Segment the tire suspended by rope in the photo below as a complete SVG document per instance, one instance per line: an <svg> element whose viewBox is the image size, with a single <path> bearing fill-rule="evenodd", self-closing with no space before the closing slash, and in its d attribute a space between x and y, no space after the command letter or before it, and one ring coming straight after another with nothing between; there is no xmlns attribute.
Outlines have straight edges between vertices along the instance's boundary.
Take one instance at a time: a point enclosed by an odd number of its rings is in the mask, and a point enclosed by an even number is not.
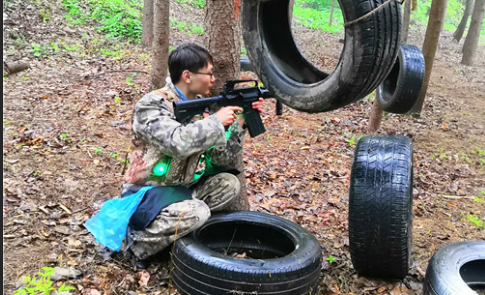
<svg viewBox="0 0 485 295"><path fill-rule="evenodd" d="M241 12L244 44L255 71L264 84L277 99L293 109L312 113L323 112L337 109L364 97L375 89L389 73L397 57L399 49L401 25L400 5L398 1L376 0L339 0L344 20L348 24L345 28L344 46L338 64L332 73L326 73L318 69L305 58L296 45L291 31L290 0L267 1L263 0L243 0Z"/></svg>
<svg viewBox="0 0 485 295"><path fill-rule="evenodd" d="M349 242L351 258L354 267L357 272L363 275L403 279L407 274L410 266L412 215L412 177L413 173L412 158L412 144L409 138L404 136L364 136L357 143L351 170L349 198Z"/></svg>
<svg viewBox="0 0 485 295"><path fill-rule="evenodd" d="M392 113L403 114L411 110L418 99L423 85L425 73L425 63L423 55L420 49L413 45L401 44L398 57L391 71L382 84L378 87L380 95L376 96L378 103L382 110Z"/></svg>

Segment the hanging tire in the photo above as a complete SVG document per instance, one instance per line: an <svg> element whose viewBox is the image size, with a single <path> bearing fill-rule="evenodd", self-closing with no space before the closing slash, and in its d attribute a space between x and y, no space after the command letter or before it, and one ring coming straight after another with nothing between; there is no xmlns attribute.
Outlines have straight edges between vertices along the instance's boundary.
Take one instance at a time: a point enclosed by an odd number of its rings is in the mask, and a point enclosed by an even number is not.
<svg viewBox="0 0 485 295"><path fill-rule="evenodd" d="M243 71L253 71L251 64L248 58L244 57L240 57L240 70Z"/></svg>
<svg viewBox="0 0 485 295"><path fill-rule="evenodd" d="M345 41L339 62L334 71L330 74L320 71L303 56L294 41L291 29L291 19L289 13L289 0L243 0L241 13L244 43L250 60L258 76L264 84L277 99L292 108L310 113L323 112L337 109L364 97L377 88L390 71L398 55L400 39L401 21L400 6L398 1L392 1L382 9L376 11L368 17L345 28ZM387 0L339 0L345 22L350 22L374 10Z"/></svg>
<svg viewBox="0 0 485 295"><path fill-rule="evenodd" d="M381 95L377 99L381 109L387 112L401 114L406 113L411 110L418 99L423 85L425 73L425 64L423 55L420 49L413 45L401 44L398 57L390 73L379 87Z"/></svg>
<svg viewBox="0 0 485 295"><path fill-rule="evenodd" d="M349 242L351 258L354 268L359 274L372 276L396 278L403 279L407 274L410 266L412 215L412 177L413 173L412 158L412 144L409 138L404 136L366 136L359 140L356 147L350 178L349 205Z"/></svg>
<svg viewBox="0 0 485 295"><path fill-rule="evenodd" d="M473 289L478 289L485 290L485 241L467 241L449 244L442 247L433 255L429 262L425 277L423 295L478 295Z"/></svg>
<svg viewBox="0 0 485 295"><path fill-rule="evenodd" d="M173 259L174 269L172 273L172 279L178 291L185 295L208 294L212 295L243 294L272 294L291 295L316 294L322 259L320 245L314 236L300 226L283 218L262 213L245 211L238 211L225 214L214 215L200 228L188 235L176 241L173 252ZM248 258L232 258L231 253L247 254Z"/></svg>

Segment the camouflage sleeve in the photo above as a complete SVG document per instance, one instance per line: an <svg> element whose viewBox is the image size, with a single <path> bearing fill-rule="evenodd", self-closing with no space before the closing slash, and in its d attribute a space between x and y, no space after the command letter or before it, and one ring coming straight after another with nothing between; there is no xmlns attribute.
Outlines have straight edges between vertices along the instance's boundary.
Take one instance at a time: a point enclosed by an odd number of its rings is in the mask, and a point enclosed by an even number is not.
<svg viewBox="0 0 485 295"><path fill-rule="evenodd" d="M226 145L225 131L221 121L216 115L212 115L205 118L186 125L177 122L174 115L171 110L171 104L160 95L153 93L148 93L136 103L133 120L133 129L135 133L140 136L146 141L158 147L161 152L173 157L181 157L186 158L193 154L207 150L211 146L217 147Z"/></svg>
<svg viewBox="0 0 485 295"><path fill-rule="evenodd" d="M241 127L237 121L228 129L229 137L225 146L214 147L213 149L208 152L210 155L213 162L221 166L227 166L232 167L234 164L234 160L238 154L242 152L243 146L243 142L247 129Z"/></svg>

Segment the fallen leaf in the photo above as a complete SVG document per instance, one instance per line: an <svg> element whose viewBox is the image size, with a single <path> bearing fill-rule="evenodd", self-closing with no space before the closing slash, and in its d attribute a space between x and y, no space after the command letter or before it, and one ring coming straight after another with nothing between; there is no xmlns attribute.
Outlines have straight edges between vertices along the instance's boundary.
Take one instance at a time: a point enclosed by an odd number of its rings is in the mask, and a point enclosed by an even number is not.
<svg viewBox="0 0 485 295"><path fill-rule="evenodd" d="M387 287L385 286L381 286L377 289L377 293L380 294L387 290Z"/></svg>
<svg viewBox="0 0 485 295"><path fill-rule="evenodd" d="M67 263L68 265L75 266L79 265L78 261L76 260L69 260Z"/></svg>
<svg viewBox="0 0 485 295"><path fill-rule="evenodd" d="M141 287L147 287L149 279L150 279L150 275L147 271L143 270L142 271L138 273L138 274L140 278L138 282Z"/></svg>

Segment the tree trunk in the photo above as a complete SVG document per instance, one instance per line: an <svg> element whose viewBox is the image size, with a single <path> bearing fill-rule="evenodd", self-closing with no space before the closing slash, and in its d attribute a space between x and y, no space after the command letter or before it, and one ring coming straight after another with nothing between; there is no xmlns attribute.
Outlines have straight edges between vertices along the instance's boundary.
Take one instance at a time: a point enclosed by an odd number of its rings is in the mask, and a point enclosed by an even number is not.
<svg viewBox="0 0 485 295"><path fill-rule="evenodd" d="M472 66L473 62L477 50L480 33L481 28L483 23L485 11L485 0L476 0L471 20L470 27L467 34L464 44L463 49L463 57L461 63L465 65Z"/></svg>
<svg viewBox="0 0 485 295"><path fill-rule="evenodd" d="M153 4L154 4L153 0L144 0L142 24L141 46L146 47L150 48L152 46L153 38L153 32L154 8Z"/></svg>
<svg viewBox="0 0 485 295"><path fill-rule="evenodd" d="M404 6L404 10L402 27L401 42L403 43L407 43L408 36L409 32L410 19L411 11L411 1L407 0L409 1L405 1Z"/></svg>
<svg viewBox="0 0 485 295"><path fill-rule="evenodd" d="M169 0L154 0L154 4L153 41L153 53L151 77L151 90L162 88L165 84L165 80L167 76L169 47Z"/></svg>
<svg viewBox="0 0 485 295"><path fill-rule="evenodd" d="M468 22L468 20L473 9L474 4L474 0L467 0L466 3L464 12L460 22L456 30L453 35L453 40L456 40L458 44L462 38Z"/></svg>
<svg viewBox="0 0 485 295"><path fill-rule="evenodd" d="M379 105L377 99L378 92L376 89L376 96L374 100L371 112L369 119L369 124L367 130L371 133L375 133L380 127L383 115L383 111Z"/></svg>
<svg viewBox="0 0 485 295"><path fill-rule="evenodd" d="M334 12L335 0L332 1L330 16L329 19L329 26L332 26L333 14Z"/></svg>
<svg viewBox="0 0 485 295"><path fill-rule="evenodd" d="M423 86L419 97L416 103L408 114L415 116L420 116L426 95L432 70L440 35L443 28L448 4L448 0L433 0L431 6L429 18L422 52L425 60L425 74Z"/></svg>
<svg viewBox="0 0 485 295"><path fill-rule="evenodd" d="M205 15L204 22L204 44L207 50L212 54L214 63L214 73L216 77L216 81L214 85L213 94L217 94L221 91L226 80L235 79L239 77L240 69L241 33L239 23L239 9L237 0L206 0L206 4L204 10ZM232 166L241 172L238 176L241 186L241 193L235 200L228 205L227 210L249 210L249 203L247 194L243 162L241 153L232 161Z"/></svg>
<svg viewBox="0 0 485 295"><path fill-rule="evenodd" d="M418 7L417 1L418 0L412 0L412 11L417 11L417 5ZM429 14L429 9L428 12Z"/></svg>

